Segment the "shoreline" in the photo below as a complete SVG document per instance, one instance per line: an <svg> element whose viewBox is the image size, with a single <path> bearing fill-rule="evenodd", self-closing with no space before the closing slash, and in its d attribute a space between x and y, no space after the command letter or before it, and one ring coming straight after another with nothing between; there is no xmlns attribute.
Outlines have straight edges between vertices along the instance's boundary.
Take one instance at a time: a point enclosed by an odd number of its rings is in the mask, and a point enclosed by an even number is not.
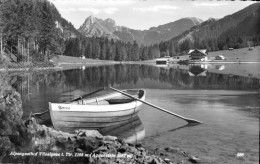
<svg viewBox="0 0 260 164"><path fill-rule="evenodd" d="M188 62L184 61L179 61L181 62L176 62L178 64L241 64L239 63L243 64L258 63L260 63L260 61L186 61ZM175 62L173 63L175 64Z"/></svg>
<svg viewBox="0 0 260 164"><path fill-rule="evenodd" d="M62 67L41 67L37 68L0 68L0 72L4 72L4 71L8 72L11 71L9 72L16 71L31 71L46 70L53 70L62 69Z"/></svg>
<svg viewBox="0 0 260 164"><path fill-rule="evenodd" d="M114 62L110 61L106 62L99 63L101 62L83 63L63 63L65 62L58 63L54 63L59 66L49 67L38 67L34 68L30 67L24 67L16 68L18 67L2 68L0 66L0 72L23 72L21 71L30 72L38 71L53 70L60 70L75 69L81 67L96 66L107 65L126 64L133 64L144 65L163 66L169 66L177 64L179 65L183 65L202 64L246 64L260 64L260 61L246 61L238 62L234 61L218 62L172 62L168 64L162 65L157 65L153 59L153 61L149 60L150 61L139 61L119 62Z"/></svg>

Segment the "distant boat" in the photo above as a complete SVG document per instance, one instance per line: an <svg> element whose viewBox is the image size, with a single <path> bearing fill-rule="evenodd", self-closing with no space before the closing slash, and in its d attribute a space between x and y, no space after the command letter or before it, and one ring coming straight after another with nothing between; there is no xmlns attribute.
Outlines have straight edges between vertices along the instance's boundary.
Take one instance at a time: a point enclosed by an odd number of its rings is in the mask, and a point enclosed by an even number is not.
<svg viewBox="0 0 260 164"><path fill-rule="evenodd" d="M82 99L75 101L63 103L53 103L49 102L49 109L52 122L53 125L56 130L60 130L65 127L70 128L78 128L93 129L97 129L119 124L128 120L138 113L142 104L142 102L133 99L121 94L121 93L114 92L109 94L93 98L86 99ZM125 90L123 91L131 95L144 101L145 97L145 90Z"/></svg>

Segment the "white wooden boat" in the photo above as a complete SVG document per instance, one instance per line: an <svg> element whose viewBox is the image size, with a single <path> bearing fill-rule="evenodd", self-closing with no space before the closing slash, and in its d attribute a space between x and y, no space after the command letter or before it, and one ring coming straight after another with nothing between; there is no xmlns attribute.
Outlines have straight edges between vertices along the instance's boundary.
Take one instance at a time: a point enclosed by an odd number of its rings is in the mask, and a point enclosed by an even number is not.
<svg viewBox="0 0 260 164"><path fill-rule="evenodd" d="M75 101L64 103L53 103L49 102L49 109L52 122L53 125L56 130L60 130L65 127L78 129L82 128L89 129L97 129L119 124L126 121L130 119L139 112L142 102L137 101L122 94L117 92L114 92L109 94L89 99L83 99ZM145 90L125 90L125 92L144 101L145 97Z"/></svg>

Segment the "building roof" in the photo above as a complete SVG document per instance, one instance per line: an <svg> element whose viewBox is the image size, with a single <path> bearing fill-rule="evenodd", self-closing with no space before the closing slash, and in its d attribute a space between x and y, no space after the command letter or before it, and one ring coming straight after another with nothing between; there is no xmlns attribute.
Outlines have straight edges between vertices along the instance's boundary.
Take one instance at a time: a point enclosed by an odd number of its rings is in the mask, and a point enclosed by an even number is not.
<svg viewBox="0 0 260 164"><path fill-rule="evenodd" d="M205 49L200 50L198 49L192 49L190 50L189 50L188 54L193 53L191 52L197 51L205 55L208 55L206 54L207 50Z"/></svg>

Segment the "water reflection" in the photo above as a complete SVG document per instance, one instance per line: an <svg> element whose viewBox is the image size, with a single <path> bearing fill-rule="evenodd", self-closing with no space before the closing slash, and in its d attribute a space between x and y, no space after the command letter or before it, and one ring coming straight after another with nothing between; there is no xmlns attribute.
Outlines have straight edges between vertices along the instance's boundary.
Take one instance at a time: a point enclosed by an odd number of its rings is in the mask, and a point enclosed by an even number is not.
<svg viewBox="0 0 260 164"><path fill-rule="evenodd" d="M80 68L84 71L85 70L85 66L83 66Z"/></svg>
<svg viewBox="0 0 260 164"><path fill-rule="evenodd" d="M119 138L123 139L127 142L130 143L137 143L141 141L145 138L145 129L138 115L137 115L133 117L128 121L117 125L116 125L100 129L99 130L100 133L104 135L109 135L116 136Z"/></svg>
<svg viewBox="0 0 260 164"><path fill-rule="evenodd" d="M189 67L188 75L189 74L191 76L207 76L207 72L209 72L211 70L215 70L213 69L221 71L225 69L225 65L213 64L191 64L187 66Z"/></svg>
<svg viewBox="0 0 260 164"><path fill-rule="evenodd" d="M145 137L145 129L138 115L132 115L134 116L125 121L123 121L115 125L109 126L102 128L96 129L103 135L108 135L115 136L123 140L128 143L138 143L144 139ZM43 125L45 125L51 127L52 125L49 113L36 118L39 123ZM65 126L64 127L60 127L60 130L64 132L75 133L80 130L89 130L86 128L87 129L79 128L69 128Z"/></svg>
<svg viewBox="0 0 260 164"><path fill-rule="evenodd" d="M220 70L224 70L225 69L225 65L215 65L215 69Z"/></svg>
<svg viewBox="0 0 260 164"><path fill-rule="evenodd" d="M206 69L207 67L203 65L189 65L189 72L188 70L189 76L206 76L207 69L206 71Z"/></svg>
<svg viewBox="0 0 260 164"><path fill-rule="evenodd" d="M34 113L46 110L48 107L48 102L63 102L79 96L83 94L100 88L101 87L113 86L119 88L142 88L165 89L199 89L230 90L257 90L259 87L259 80L250 76L250 77L234 75L229 73L225 74L212 72L212 71L209 65L206 70L204 66L186 66L182 68L182 66L176 68L172 67L165 69L147 65L124 65L121 64L117 65L98 66L90 67L85 67L85 70L81 69L74 69L61 71L42 73L23 74L23 75L17 74L10 77L10 82L14 88L15 88L21 93L23 102L24 117L28 117L31 111ZM192 73L198 76L189 76L188 71ZM204 75L205 72L206 76L199 76Z"/></svg>

